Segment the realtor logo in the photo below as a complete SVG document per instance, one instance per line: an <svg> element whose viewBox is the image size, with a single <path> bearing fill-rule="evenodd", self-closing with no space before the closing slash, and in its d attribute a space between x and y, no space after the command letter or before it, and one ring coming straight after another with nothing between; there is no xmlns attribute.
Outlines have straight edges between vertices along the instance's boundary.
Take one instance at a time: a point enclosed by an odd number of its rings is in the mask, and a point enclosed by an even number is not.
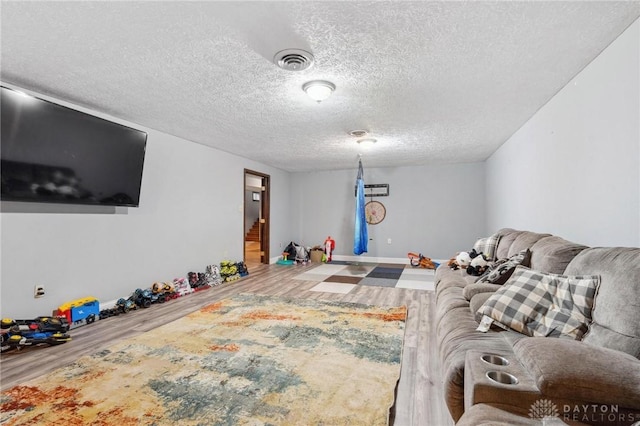
<svg viewBox="0 0 640 426"><path fill-rule="evenodd" d="M536 419L546 419L550 418L559 417L560 414L556 405L552 401L544 399L540 399L535 401L531 406L529 410L529 417Z"/></svg>
<svg viewBox="0 0 640 426"><path fill-rule="evenodd" d="M529 417L537 420L541 420L544 425L566 424L566 421L603 425L607 424L616 425L627 424L631 426L640 426L640 412L620 412L618 405L596 404L566 404L558 406L548 399L539 399L532 404L529 410Z"/></svg>

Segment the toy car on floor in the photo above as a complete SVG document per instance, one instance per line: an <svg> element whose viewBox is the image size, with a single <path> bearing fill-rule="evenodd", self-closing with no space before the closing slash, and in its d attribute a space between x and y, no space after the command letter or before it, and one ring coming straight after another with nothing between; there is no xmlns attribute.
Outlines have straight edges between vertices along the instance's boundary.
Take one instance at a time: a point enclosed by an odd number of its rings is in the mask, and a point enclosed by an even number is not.
<svg viewBox="0 0 640 426"><path fill-rule="evenodd" d="M152 285L151 290L154 295L158 295L160 297L164 297L164 301L176 298L180 296L176 293L175 287L173 282L156 282Z"/></svg>
<svg viewBox="0 0 640 426"><path fill-rule="evenodd" d="M65 317L73 329L74 328L83 325L92 323L97 319L99 319L100 311L99 301L94 297L87 297L71 301L59 306L54 315L61 317Z"/></svg>
<svg viewBox="0 0 640 426"><path fill-rule="evenodd" d="M29 333L14 334L10 333L2 334L0 348L1 353L16 349L19 350L27 346L48 345L58 345L71 340L71 336L67 333L53 332L35 332Z"/></svg>
<svg viewBox="0 0 640 426"><path fill-rule="evenodd" d="M66 318L42 316L31 319L21 319L17 320L9 318L3 318L0 322L0 329L4 330L17 327L16 330L33 332L37 331L44 332L68 332L70 325Z"/></svg>
<svg viewBox="0 0 640 426"><path fill-rule="evenodd" d="M56 345L64 343L71 340L71 336L65 332L69 330L69 324L65 318L47 317L38 317L32 320L16 320L5 318L0 321L0 351L4 352L12 350L19 350L27 346L50 345Z"/></svg>
<svg viewBox="0 0 640 426"><path fill-rule="evenodd" d="M185 278L176 278L173 280L174 286L174 288L179 297L184 296L192 293L195 291L190 285L187 279Z"/></svg>
<svg viewBox="0 0 640 426"><path fill-rule="evenodd" d="M114 308L119 312L114 314L116 315L119 313L128 313L129 311L137 309L138 307L132 300L128 299L120 298L116 303L115 307Z"/></svg>

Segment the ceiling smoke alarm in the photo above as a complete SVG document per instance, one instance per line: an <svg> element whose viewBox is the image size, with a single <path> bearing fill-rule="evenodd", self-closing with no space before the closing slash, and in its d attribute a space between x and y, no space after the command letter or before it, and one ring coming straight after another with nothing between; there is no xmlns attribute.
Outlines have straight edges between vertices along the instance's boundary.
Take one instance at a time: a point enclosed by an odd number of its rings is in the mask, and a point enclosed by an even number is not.
<svg viewBox="0 0 640 426"><path fill-rule="evenodd" d="M360 138L367 135L369 131L365 130L353 130L348 132L348 134L351 136Z"/></svg>
<svg viewBox="0 0 640 426"><path fill-rule="evenodd" d="M281 51L280 51L274 55L273 62L281 68L290 71L301 71L307 69L313 65L314 61L314 57L311 53L301 49L286 49Z"/></svg>

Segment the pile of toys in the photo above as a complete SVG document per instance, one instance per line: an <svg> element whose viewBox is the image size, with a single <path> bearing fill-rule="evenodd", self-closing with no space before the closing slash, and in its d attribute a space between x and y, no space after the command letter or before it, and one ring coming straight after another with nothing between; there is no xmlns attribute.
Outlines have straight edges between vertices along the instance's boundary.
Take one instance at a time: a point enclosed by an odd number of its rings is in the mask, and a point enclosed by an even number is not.
<svg viewBox="0 0 640 426"><path fill-rule="evenodd" d="M69 330L78 326L92 323L98 319L104 319L126 313L141 308L148 308L153 304L158 304L227 282L234 281L249 274L245 262L233 262L225 260L221 262L220 267L213 265L207 265L204 272L188 272L187 277L175 278L169 282L155 282L150 288L134 290L132 294L126 298L119 298L113 307L100 310L100 302L95 297L88 297L77 299L59 306L53 313L52 317L40 317L30 320L1 319L0 326L1 348L2 352L23 348L27 346L56 345L64 343L70 340Z"/></svg>
<svg viewBox="0 0 640 426"><path fill-rule="evenodd" d="M234 262L227 260L221 261L220 273L224 282L229 282L237 280L249 274L245 263L241 261L242 262Z"/></svg>
<svg viewBox="0 0 640 426"><path fill-rule="evenodd" d="M220 270L216 265L207 265L205 273L195 272L189 272L186 277L175 278L170 282L155 282L150 288L144 289L137 288L128 298L119 298L113 308L103 309L100 313L100 319L102 319L127 313L138 308L148 308L153 304L160 304L170 300L221 284L223 281L221 277Z"/></svg>
<svg viewBox="0 0 640 426"><path fill-rule="evenodd" d="M1 320L0 325L0 351L4 352L17 349L21 349L28 346L51 345L56 345L64 343L72 339L67 332L70 326L66 318L50 317L38 317L31 320L15 320L6 318Z"/></svg>

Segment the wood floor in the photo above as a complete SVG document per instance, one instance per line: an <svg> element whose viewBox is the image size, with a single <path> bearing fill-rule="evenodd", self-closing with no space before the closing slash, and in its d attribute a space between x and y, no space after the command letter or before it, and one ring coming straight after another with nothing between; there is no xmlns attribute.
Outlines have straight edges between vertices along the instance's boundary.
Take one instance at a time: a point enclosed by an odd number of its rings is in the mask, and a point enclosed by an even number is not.
<svg viewBox="0 0 640 426"><path fill-rule="evenodd" d="M124 338L140 334L183 316L215 301L240 293L245 293L361 303L383 306L407 305L408 309L402 367L396 403L395 425L436 426L454 425L445 405L435 341L434 316L435 306L433 293L418 290L363 286L357 286L348 294L323 293L309 291L317 282L295 280L291 278L317 265L297 266L262 265L249 269L250 275L238 281L225 284L142 310L133 311L127 314L98 321L93 324L71 330L72 341L55 347L33 348L3 354L0 358L0 383L2 390L44 374L58 367L72 362L81 356L98 351Z"/></svg>
<svg viewBox="0 0 640 426"><path fill-rule="evenodd" d="M261 262L260 249L260 241L245 241L245 255L244 259L245 263L251 272L256 267L260 266Z"/></svg>

